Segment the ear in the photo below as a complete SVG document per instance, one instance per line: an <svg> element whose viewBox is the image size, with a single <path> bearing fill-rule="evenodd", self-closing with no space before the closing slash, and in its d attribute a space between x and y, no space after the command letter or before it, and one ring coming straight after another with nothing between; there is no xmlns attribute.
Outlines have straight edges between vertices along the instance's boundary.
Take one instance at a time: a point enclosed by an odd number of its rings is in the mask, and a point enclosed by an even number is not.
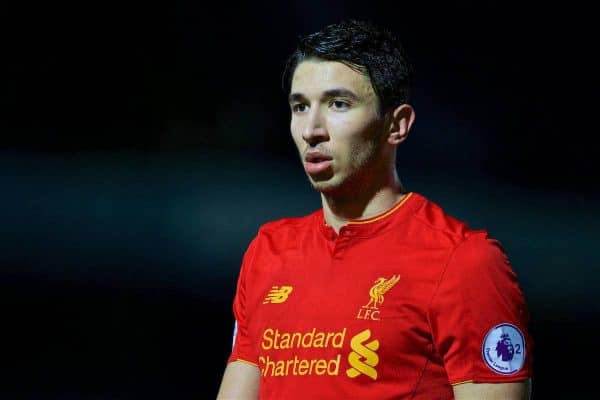
<svg viewBox="0 0 600 400"><path fill-rule="evenodd" d="M401 104L391 112L391 118L387 140L389 144L397 145L403 142L407 137L410 129L415 119L415 113L413 108L408 104Z"/></svg>

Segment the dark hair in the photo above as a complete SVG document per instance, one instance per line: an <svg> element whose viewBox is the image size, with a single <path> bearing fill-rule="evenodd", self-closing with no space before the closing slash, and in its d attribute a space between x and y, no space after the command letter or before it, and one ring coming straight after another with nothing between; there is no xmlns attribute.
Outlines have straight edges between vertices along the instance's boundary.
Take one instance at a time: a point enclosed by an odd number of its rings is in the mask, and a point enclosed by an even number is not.
<svg viewBox="0 0 600 400"><path fill-rule="evenodd" d="M295 69L302 61L313 58L329 61L338 61L369 77L375 92L379 100L379 111L383 112L390 108L408 102L413 71L402 44L388 30L380 28L369 22L353 20L349 20L329 25L319 31L300 38L297 47L287 60L283 76L284 91L289 94L292 79Z"/></svg>

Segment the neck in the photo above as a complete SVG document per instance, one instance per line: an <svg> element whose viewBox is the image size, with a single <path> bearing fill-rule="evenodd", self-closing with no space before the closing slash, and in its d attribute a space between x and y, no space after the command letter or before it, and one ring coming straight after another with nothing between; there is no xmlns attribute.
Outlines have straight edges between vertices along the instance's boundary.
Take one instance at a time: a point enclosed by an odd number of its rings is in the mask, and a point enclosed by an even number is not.
<svg viewBox="0 0 600 400"><path fill-rule="evenodd" d="M347 224L349 220L363 219L367 219L383 213L391 208L401 200L406 195L401 183L395 171L393 171L390 177L379 183L373 182L370 186L363 183L354 190L347 190L346 193L321 193L323 210L326 223L330 226L338 233L341 227Z"/></svg>

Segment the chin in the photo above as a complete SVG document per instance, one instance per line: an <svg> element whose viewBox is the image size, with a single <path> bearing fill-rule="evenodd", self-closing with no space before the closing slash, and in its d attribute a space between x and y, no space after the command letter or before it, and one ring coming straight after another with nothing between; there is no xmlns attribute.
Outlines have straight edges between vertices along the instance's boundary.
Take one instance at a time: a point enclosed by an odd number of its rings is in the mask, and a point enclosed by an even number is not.
<svg viewBox="0 0 600 400"><path fill-rule="evenodd" d="M343 186L343 182L337 179L316 180L310 177L310 182L313 188L317 191L323 194L335 194L341 192Z"/></svg>

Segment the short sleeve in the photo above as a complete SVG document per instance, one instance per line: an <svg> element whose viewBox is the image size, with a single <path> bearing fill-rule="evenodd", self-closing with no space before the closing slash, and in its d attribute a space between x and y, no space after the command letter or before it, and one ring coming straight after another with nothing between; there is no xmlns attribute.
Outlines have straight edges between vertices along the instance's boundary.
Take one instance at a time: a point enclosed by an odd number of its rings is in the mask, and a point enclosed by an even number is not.
<svg viewBox="0 0 600 400"><path fill-rule="evenodd" d="M431 326L434 344L443 359L450 383L455 384L463 382L512 382L526 379L532 375L532 354L533 342L528 330L529 314L525 300L516 275L506 255L499 242L489 238L485 232L477 231L456 247L451 255L431 304L428 317Z"/></svg>
<svg viewBox="0 0 600 400"><path fill-rule="evenodd" d="M248 247L243 257L233 303L233 312L235 321L232 350L227 362L238 361L244 361L254 364L258 364L257 356L253 349L253 344L249 336L248 327L248 314L246 297L249 271L251 267L257 240L256 237Z"/></svg>

